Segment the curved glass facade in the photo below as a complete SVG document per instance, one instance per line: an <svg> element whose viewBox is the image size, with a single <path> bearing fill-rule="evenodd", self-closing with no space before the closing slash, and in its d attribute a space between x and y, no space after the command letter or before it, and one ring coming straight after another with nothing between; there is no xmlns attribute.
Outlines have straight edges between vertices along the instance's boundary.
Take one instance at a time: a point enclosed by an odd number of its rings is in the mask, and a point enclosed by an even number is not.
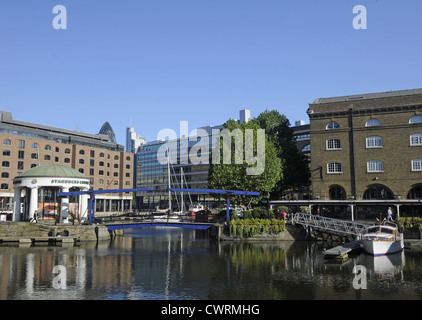
<svg viewBox="0 0 422 320"><path fill-rule="evenodd" d="M105 122L101 128L99 132L99 134L103 134L108 136L109 137L111 142L116 143L117 143L116 139L115 134L109 122Z"/></svg>

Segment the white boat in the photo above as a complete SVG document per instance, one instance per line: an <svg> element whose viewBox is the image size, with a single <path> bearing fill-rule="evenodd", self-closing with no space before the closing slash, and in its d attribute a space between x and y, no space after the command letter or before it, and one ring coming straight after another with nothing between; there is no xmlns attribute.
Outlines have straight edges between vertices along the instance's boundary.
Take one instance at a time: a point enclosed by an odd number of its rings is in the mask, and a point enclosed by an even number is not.
<svg viewBox="0 0 422 320"><path fill-rule="evenodd" d="M362 235L362 241L363 247L365 252L371 254L375 256L380 256L401 251L404 247L404 241L403 234L399 233L397 225L395 223L385 220L379 225L369 227Z"/></svg>
<svg viewBox="0 0 422 320"><path fill-rule="evenodd" d="M206 206L202 205L204 204L198 203L196 204L190 205L189 208L189 212L196 212L201 211L206 209Z"/></svg>
<svg viewBox="0 0 422 320"><path fill-rule="evenodd" d="M181 221L181 217L177 215L152 215L151 218L151 222L179 222Z"/></svg>

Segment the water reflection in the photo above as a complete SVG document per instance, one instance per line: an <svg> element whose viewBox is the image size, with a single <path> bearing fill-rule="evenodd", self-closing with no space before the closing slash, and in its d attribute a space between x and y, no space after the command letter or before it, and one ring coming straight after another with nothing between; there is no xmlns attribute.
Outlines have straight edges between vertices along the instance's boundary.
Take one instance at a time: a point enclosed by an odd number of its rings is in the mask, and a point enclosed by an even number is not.
<svg viewBox="0 0 422 320"><path fill-rule="evenodd" d="M359 263L365 266L370 271L369 276L372 276L381 278L390 278L399 277L403 280L403 271L405 264L405 255L404 251L402 251L397 253L384 256L374 257L370 255L364 254L359 257Z"/></svg>
<svg viewBox="0 0 422 320"><path fill-rule="evenodd" d="M206 232L173 228L147 228L140 230L130 230L110 243L84 243L77 247L32 247L28 248L12 247L0 247L0 299L209 299L216 300L235 299L268 300L291 299L420 299L422 295L422 285L421 252L407 251L383 257L374 257L363 253L353 256L345 262L339 262L323 259L321 243L295 242L274 242L238 243L210 241ZM353 267L362 264L367 270L367 290L356 290L353 286ZM54 289L53 282L58 275L53 272L53 268L58 265L66 266L66 289Z"/></svg>

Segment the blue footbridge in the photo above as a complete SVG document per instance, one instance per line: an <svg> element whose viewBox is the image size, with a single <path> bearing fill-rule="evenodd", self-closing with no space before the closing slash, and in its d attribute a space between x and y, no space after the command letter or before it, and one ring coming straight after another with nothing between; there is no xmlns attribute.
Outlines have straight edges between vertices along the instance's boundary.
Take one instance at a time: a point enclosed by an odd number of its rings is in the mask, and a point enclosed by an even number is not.
<svg viewBox="0 0 422 320"><path fill-rule="evenodd" d="M152 227L175 227L202 230L215 229L219 234L224 223L204 222L189 219L182 216L176 217L170 213L158 215L114 217L95 219L95 194L149 191L153 191L153 188L138 188L136 189L95 190L81 191L63 192L58 195L64 197L86 194L90 195L89 206L88 223L92 224L100 222L103 225L107 226L108 230L111 231L126 229ZM229 223L230 219L229 209L230 207L230 195L245 196L260 196L259 192L228 190L202 189L169 188L169 191L174 192L206 193L211 194L218 194L226 198L227 205L226 208L226 223Z"/></svg>
<svg viewBox="0 0 422 320"><path fill-rule="evenodd" d="M203 230L207 230L213 227L217 227L222 225L222 223L203 222L189 221L178 221L174 219L156 218L149 216L144 217L133 217L121 219L122 218L108 219L108 221L102 218L102 224L106 226L110 232L111 231L125 229L139 228L154 227L173 227L191 229Z"/></svg>

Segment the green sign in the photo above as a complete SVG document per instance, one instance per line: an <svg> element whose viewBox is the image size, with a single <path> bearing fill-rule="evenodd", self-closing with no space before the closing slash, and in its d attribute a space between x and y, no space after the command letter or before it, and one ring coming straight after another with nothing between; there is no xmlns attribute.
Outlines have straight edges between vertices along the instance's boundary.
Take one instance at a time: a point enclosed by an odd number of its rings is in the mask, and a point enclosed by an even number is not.
<svg viewBox="0 0 422 320"><path fill-rule="evenodd" d="M76 180L60 179L54 179L56 180L51 180L51 184L76 184L85 185L89 185L89 181L80 180Z"/></svg>

